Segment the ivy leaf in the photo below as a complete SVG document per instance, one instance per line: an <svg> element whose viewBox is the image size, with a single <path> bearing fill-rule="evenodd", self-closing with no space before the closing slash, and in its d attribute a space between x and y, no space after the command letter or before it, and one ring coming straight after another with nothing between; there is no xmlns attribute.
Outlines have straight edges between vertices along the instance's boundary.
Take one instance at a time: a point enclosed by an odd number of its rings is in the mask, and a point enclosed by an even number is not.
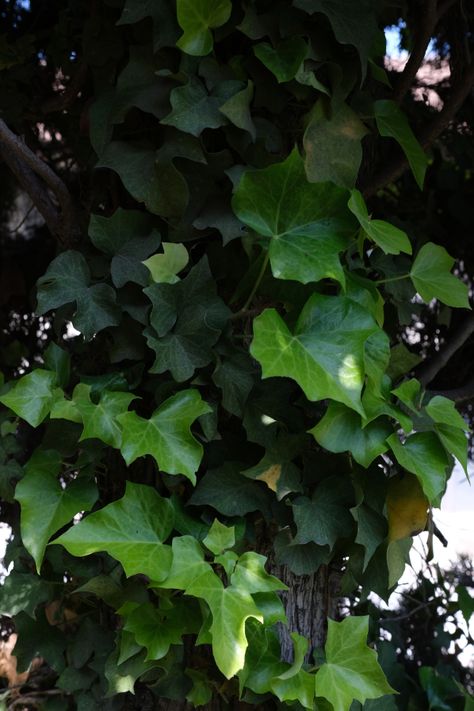
<svg viewBox="0 0 474 711"><path fill-rule="evenodd" d="M226 123L226 119L219 109L222 99L218 96L209 95L201 80L191 75L187 83L183 86L174 88L169 96L172 109L171 113L161 120L162 124L173 126L182 131L199 137L203 130L207 128L213 129L218 128Z"/></svg>
<svg viewBox="0 0 474 711"><path fill-rule="evenodd" d="M153 20L153 49L156 52L163 47L174 47L179 35L179 29L176 20L176 12L172 2L169 0L162 0L158 3L153 0L126 0L122 13L117 25L124 25L137 23L146 18L151 17Z"/></svg>
<svg viewBox="0 0 474 711"><path fill-rule="evenodd" d="M177 14L178 22L184 33L177 42L178 47L187 54L195 56L203 56L209 54L213 47L213 38L210 30L221 26L227 22L231 15L232 7L230 0L177 0Z"/></svg>
<svg viewBox="0 0 474 711"><path fill-rule="evenodd" d="M173 530L174 515L173 508L169 500L162 498L152 487L127 482L125 495L120 499L91 514L52 542L56 545L63 545L69 553L75 556L86 556L103 550L120 562L128 577L140 573L158 581L164 579L168 573L171 562L171 547L162 544Z"/></svg>
<svg viewBox="0 0 474 711"><path fill-rule="evenodd" d="M143 262L144 266L149 270L153 282L173 284L179 281L177 274L185 268L189 260L189 255L186 247L182 244L163 242L162 245L163 249L163 253L153 255Z"/></svg>
<svg viewBox="0 0 474 711"><path fill-rule="evenodd" d="M389 482L387 497L387 512L389 531L389 542L401 540L416 535L425 529L428 516L429 502L424 493L420 482L416 475L405 472L400 476L392 477Z"/></svg>
<svg viewBox="0 0 474 711"><path fill-rule="evenodd" d="M446 486L447 469L449 461L444 449L436 435L431 432L422 432L411 435L403 445L395 434L391 435L387 441L400 465L417 476L425 494L431 504L436 506Z"/></svg>
<svg viewBox="0 0 474 711"><path fill-rule="evenodd" d="M388 683L378 662L376 652L366 645L369 617L364 615L359 617L348 617L339 623L328 619L328 635L325 647L326 663L321 666L316 676L316 695L324 697L332 704L334 711L347 711L354 699L363 703L368 699L373 699L395 692Z"/></svg>
<svg viewBox="0 0 474 711"><path fill-rule="evenodd" d="M285 678L284 673L276 677L271 683L271 690L276 694L280 701L285 702L297 701L304 707L308 709L313 709L315 692L314 687L314 675L301 668L296 674Z"/></svg>
<svg viewBox="0 0 474 711"><path fill-rule="evenodd" d="M310 14L318 12L327 16L338 43L352 45L358 50L362 71L362 78L365 78L367 62L377 31L377 24L372 5L369 0L363 0L355 5L344 0L295 0L294 5Z"/></svg>
<svg viewBox="0 0 474 711"><path fill-rule="evenodd" d="M277 534L274 540L274 547L276 560L279 565L287 565L291 571L297 575L310 575L316 572L321 565L325 565L329 562L330 554L330 549L328 545L320 546L314 543L299 544L295 543L291 535L289 528L285 528Z"/></svg>
<svg viewBox="0 0 474 711"><path fill-rule="evenodd" d="M365 202L360 191L355 189L351 191L351 196L348 203L348 207L356 217L365 232L386 254L392 254L397 255L401 252L412 254L412 248L408 237L406 233L388 222L381 220L374 220L369 216Z"/></svg>
<svg viewBox="0 0 474 711"><path fill-rule="evenodd" d="M287 589L287 586L275 577L267 573L265 569L266 558L252 551L249 551L240 556L231 578L231 584L237 588L245 590L249 593L261 593L278 591Z"/></svg>
<svg viewBox="0 0 474 711"><path fill-rule="evenodd" d="M89 224L89 235L93 244L100 250L112 257L111 270L112 281L117 288L122 287L128 280L145 286L148 282L148 273L141 262L159 247L160 239L159 233L152 229L152 221L149 215L138 211L119 208L111 217L107 218L97 215L92 215Z"/></svg>
<svg viewBox="0 0 474 711"><path fill-rule="evenodd" d="M249 593L244 589L238 589L233 586L225 588L218 576L213 572L199 578L185 589L186 594L201 598L208 604L212 615L212 623L210 627L213 655L218 667L228 680L244 667L245 653L248 646L245 629L245 623L251 617L263 623L263 616Z"/></svg>
<svg viewBox="0 0 474 711"><path fill-rule="evenodd" d="M203 448L190 432L190 427L197 418L210 411L209 405L203 401L197 390L186 390L177 393L165 401L153 414L148 421L133 412L127 412L116 417L123 430L122 436L121 451L128 466L140 456L152 455L160 469L170 474L185 474L194 484L196 480L195 474L201 461Z"/></svg>
<svg viewBox="0 0 474 711"><path fill-rule="evenodd" d="M271 72L275 75L279 83L287 82L293 79L308 53L308 45L302 37L294 36L281 41L275 48L271 47L268 43L260 43L254 46L253 50L256 56L267 68Z"/></svg>
<svg viewBox="0 0 474 711"><path fill-rule="evenodd" d="M29 573L21 573L13 570L5 577L5 581L0 587L0 614L13 617L22 612L24 612L35 620L35 611L38 606L50 598L52 592L50 584L36 575Z"/></svg>
<svg viewBox="0 0 474 711"><path fill-rule="evenodd" d="M393 433L393 429L385 418L378 418L362 428L361 418L358 414L339 403L331 402L325 414L319 423L310 431L318 443L329 451L336 453L350 451L355 459L361 466L368 468L374 459L388 449L386 442L387 437Z"/></svg>
<svg viewBox="0 0 474 711"><path fill-rule="evenodd" d="M147 649L146 660L160 660L169 652L171 645L181 645L183 634L197 633L199 628L199 610L183 601L178 600L176 604L169 603L158 608L149 602L143 604L127 603L119 614L124 618L123 630L132 634L137 643ZM129 609L132 604L134 609Z"/></svg>
<svg viewBox="0 0 474 711"><path fill-rule="evenodd" d="M450 306L457 307L469 308L468 287L459 279L450 273L455 261L444 248L431 242L424 245L418 253L410 271L410 276L417 291L426 303L435 298Z"/></svg>
<svg viewBox="0 0 474 711"><path fill-rule="evenodd" d="M374 102L374 109L376 122L380 135L393 138L398 142L405 154L416 181L420 189L423 189L423 185L428 162L427 156L413 133L406 116L394 101L390 100L379 100Z"/></svg>
<svg viewBox="0 0 474 711"><path fill-rule="evenodd" d="M115 291L108 285L103 283L91 285L91 274L85 257L77 251L71 250L62 253L51 262L45 275L38 280L38 300L37 313L41 315L67 304L76 303L76 310L72 320L74 325L88 341L98 332L110 326L117 326L120 321L120 309L116 303Z"/></svg>
<svg viewBox="0 0 474 711"><path fill-rule="evenodd" d="M341 102L331 105L325 100L319 99L311 113L303 138L303 143L306 154L305 166L308 180L313 183L329 181L346 188L351 188L355 185L362 158L362 138L369 132L358 116L346 103Z"/></svg>
<svg viewBox="0 0 474 711"><path fill-rule="evenodd" d="M254 90L253 83L249 80L246 87L234 94L219 106L219 111L234 125L239 128L248 132L255 143L256 138L256 128L252 119L250 108L250 103L253 97Z"/></svg>
<svg viewBox="0 0 474 711"><path fill-rule="evenodd" d="M255 367L250 358L248 353L236 351L229 356L222 358L218 363L212 377L213 381L222 390L222 406L229 412L240 417L249 394L254 384L255 377Z"/></svg>
<svg viewBox="0 0 474 711"><path fill-rule="evenodd" d="M217 555L228 549L233 547L235 544L235 531L234 527L228 527L221 523L218 519L214 519L213 523L207 535L203 540L203 544L213 553Z"/></svg>
<svg viewBox="0 0 474 711"><path fill-rule="evenodd" d="M357 535L354 542L364 547L365 551L363 565L363 571L365 571L369 562L375 553L377 549L386 537L387 531L387 525L386 518L363 501L355 507L350 510L357 524Z"/></svg>
<svg viewBox="0 0 474 711"><path fill-rule="evenodd" d="M452 453L456 457L463 467L467 476L467 454L468 444L465 432L468 428L467 424L456 409L453 401L441 396L434 396L426 406L426 411L435 424L434 428L444 446L448 453Z"/></svg>
<svg viewBox="0 0 474 711"><path fill-rule="evenodd" d="M17 380L9 391L0 396L0 402L24 420L32 427L38 427L47 416L56 401L62 397L62 390L56 387L57 383L57 377L56 373L38 368Z"/></svg>
<svg viewBox="0 0 474 711"><path fill-rule="evenodd" d="M25 475L17 484L15 496L21 507L21 533L23 544L34 560L39 574L46 546L52 535L69 522L79 512L90 510L97 499L98 493L94 482L86 478L79 477L63 487L58 479L61 468L61 453L55 450L37 450L30 459L25 467Z"/></svg>
<svg viewBox="0 0 474 711"><path fill-rule="evenodd" d="M344 273L338 255L347 247L349 238L353 231L353 223L346 206L346 192L331 183L310 184L307 180L303 162L296 147L285 161L260 170L247 171L241 179L232 202L234 212L241 221L261 235L270 239L269 255L273 276L282 279L293 279L303 283L316 282L326 277L332 278L344 285Z"/></svg>
<svg viewBox="0 0 474 711"><path fill-rule="evenodd" d="M416 413L418 412L419 408L421 385L419 381L415 378L410 379L405 381L398 387L391 391L406 407Z"/></svg>
<svg viewBox="0 0 474 711"><path fill-rule="evenodd" d="M370 336L380 330L371 314L353 301L343 296L334 297L314 294L305 305L298 319L293 334L275 309L267 309L254 320L254 337L251 347L251 353L261 364L264 378L275 376L290 377L298 383L308 398L313 401L329 398L341 402L364 416L360 396L365 376L365 343Z"/></svg>
<svg viewBox="0 0 474 711"><path fill-rule="evenodd" d="M190 271L185 279L175 284L154 284L144 290L152 304L150 323L152 328L145 331L148 344L155 352L156 360L150 372L161 373L170 370L174 378L179 382L189 379L197 368L206 366L212 359L212 347L217 341L231 312L217 295L215 282L211 275L206 256Z"/></svg>
<svg viewBox="0 0 474 711"><path fill-rule="evenodd" d="M294 542L300 544L313 542L323 546L328 545L332 549L338 539L350 537L355 526L349 509L353 502L353 492L349 481L345 482L338 476L332 476L323 480L316 488L311 499L302 496L296 500L293 506L293 515L297 529L297 533Z"/></svg>
<svg viewBox="0 0 474 711"><path fill-rule="evenodd" d="M102 391L98 405L91 401L91 387L80 382L74 389L72 403L80 414L84 427L79 441L92 438L96 438L115 448L120 448L122 437L122 430L117 420L118 416L127 411L129 405L137 397L129 393L109 391Z"/></svg>
<svg viewBox="0 0 474 711"><path fill-rule="evenodd" d="M189 501L190 505L207 505L212 507L220 513L227 516L242 516L250 512L260 510L266 518L270 515L270 506L267 493L257 483L248 479L240 473L241 466L236 463L227 463L221 467L208 471L199 482Z"/></svg>

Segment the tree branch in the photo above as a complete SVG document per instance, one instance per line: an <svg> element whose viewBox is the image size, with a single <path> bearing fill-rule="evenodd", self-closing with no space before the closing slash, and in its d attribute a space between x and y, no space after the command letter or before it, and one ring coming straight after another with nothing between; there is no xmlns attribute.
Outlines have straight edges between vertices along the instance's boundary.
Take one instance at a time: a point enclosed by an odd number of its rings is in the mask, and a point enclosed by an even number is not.
<svg viewBox="0 0 474 711"><path fill-rule="evenodd" d="M80 235L76 210L70 194L66 186L59 176L20 139L16 134L11 131L4 121L0 118L0 153L7 164L44 218L51 232L64 244L70 244L78 239ZM52 191L58 203L59 209L53 203L48 192L48 188Z"/></svg>
<svg viewBox="0 0 474 711"><path fill-rule="evenodd" d="M392 98L398 103L400 102L410 88L420 66L423 61L428 46L439 18L437 11L437 4L436 0L427 0L421 10L421 14L418 31L415 37L413 49L403 71L399 76L398 80L395 86Z"/></svg>
<svg viewBox="0 0 474 711"><path fill-rule="evenodd" d="M419 135L418 139L423 148L427 148L442 132L449 124L462 106L471 91L474 84L474 61L467 68L464 74L453 88L449 97L446 101L444 107L434 118ZM404 173L408 166L408 160L399 150L393 160L388 162L373 178L369 184L361 189L366 198L371 197L382 187L396 180Z"/></svg>
<svg viewBox="0 0 474 711"><path fill-rule="evenodd" d="M465 403L474 399L474 376L461 387L447 390L440 390L430 391L430 395L440 395L450 399L459 404Z"/></svg>
<svg viewBox="0 0 474 711"><path fill-rule="evenodd" d="M447 365L451 358L464 344L474 332L474 314L470 314L454 332L447 343L432 357L422 362L415 371L416 376L424 387L431 383L440 371Z"/></svg>

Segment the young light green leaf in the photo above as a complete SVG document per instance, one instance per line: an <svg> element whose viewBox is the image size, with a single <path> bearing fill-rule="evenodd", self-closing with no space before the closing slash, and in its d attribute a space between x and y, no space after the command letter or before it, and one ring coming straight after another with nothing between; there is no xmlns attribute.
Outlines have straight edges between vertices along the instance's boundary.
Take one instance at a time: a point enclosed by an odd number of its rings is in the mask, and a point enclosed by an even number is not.
<svg viewBox="0 0 474 711"><path fill-rule="evenodd" d="M163 543L172 531L174 519L173 507L168 500L163 498L152 487L127 482L124 497L89 515L58 538L52 543L63 545L70 554L77 556L86 556L103 550L120 562L124 569L127 577L140 573L158 581L162 580L167 576L171 563L171 548Z"/></svg>
<svg viewBox="0 0 474 711"><path fill-rule="evenodd" d="M374 109L377 127L381 136L394 138L400 145L406 156L418 186L423 190L423 184L428 163L428 159L420 144L413 133L406 116L395 102L391 100L379 100L374 102Z"/></svg>
<svg viewBox="0 0 474 711"><path fill-rule="evenodd" d="M366 645L369 619L367 615L359 617L348 617L339 623L329 619L327 641L325 646L326 660L317 673L316 678L316 695L324 697L332 704L334 711L347 711L350 707L353 700L357 700L362 704L369 699L375 699L386 694L395 693L387 681L378 661L376 652Z"/></svg>
<svg viewBox="0 0 474 711"><path fill-rule="evenodd" d="M166 283L173 284L179 281L177 274L185 268L189 260L189 255L185 245L166 242L162 242L163 253L153 255L143 262L144 266L149 270L153 282L158 283Z"/></svg>
<svg viewBox="0 0 474 711"><path fill-rule="evenodd" d="M412 378L405 381L399 386L391 391L405 406L414 412L418 412L420 405L421 384L416 378Z"/></svg>
<svg viewBox="0 0 474 711"><path fill-rule="evenodd" d="M353 188L356 182L362 158L362 138L369 132L355 112L345 102L337 102L331 105L327 99L320 99L311 112L303 138L303 143L306 154L305 164L307 177L310 182L330 181L345 188Z"/></svg>
<svg viewBox="0 0 474 711"><path fill-rule="evenodd" d="M369 215L363 198L361 194L357 189L351 190L351 196L348 203L348 207L357 218L361 226L368 236L387 254L392 254L396 255L402 252L412 254L412 248L408 237L406 233L388 222L381 220L373 220Z"/></svg>
<svg viewBox="0 0 474 711"><path fill-rule="evenodd" d="M137 397L129 393L103 390L99 401L96 405L91 399L91 387L80 382L74 389L72 403L80 414L84 427L79 441L92 438L96 438L115 448L120 448L122 437L122 429L117 420L118 415L126 412L130 403Z"/></svg>
<svg viewBox="0 0 474 711"><path fill-rule="evenodd" d="M256 56L276 77L279 83L287 82L294 78L297 72L308 53L308 45L302 37L294 36L283 40L274 48L269 44L265 42L255 45L253 49Z"/></svg>
<svg viewBox="0 0 474 711"><path fill-rule="evenodd" d="M370 336L380 330L371 314L353 301L342 296L333 297L314 294L305 305L292 334L279 314L273 309L268 309L254 320L254 337L251 347L251 354L261 363L264 378L275 376L290 377L298 383L309 399L314 401L329 398L341 402L364 416L360 396L365 377L365 343Z"/></svg>
<svg viewBox="0 0 474 711"><path fill-rule="evenodd" d="M303 162L296 147L285 161L260 170L246 172L241 179L232 202L233 210L239 219L262 236L271 238L269 249L269 257L273 275L281 279L292 279L305 283L319 281L327 276L344 284L344 274L338 254L347 247L350 235L354 232L354 224L346 205L347 193L331 183L310 184L307 180Z"/></svg>
<svg viewBox="0 0 474 711"><path fill-rule="evenodd" d="M213 45L213 40L211 29L217 28L226 23L230 16L232 9L232 3L228 0L177 0L177 14L178 22L183 31L183 35L179 38L177 45L183 52L195 56L204 56L211 52Z"/></svg>
<svg viewBox="0 0 474 711"><path fill-rule="evenodd" d="M155 459L159 468L170 474L185 474L194 484L196 480L195 474L201 461L203 448L191 433L190 427L197 418L211 410L208 404L203 401L197 390L186 390L177 393L164 402L147 421L133 412L127 412L118 416L117 420L122 428L121 452L128 466L139 457L149 454Z"/></svg>
<svg viewBox="0 0 474 711"><path fill-rule="evenodd" d="M62 398L62 390L56 387L57 383L57 373L41 369L37 369L17 380L9 391L0 396L0 402L7 407L33 427L37 427L48 415L55 402Z"/></svg>
<svg viewBox="0 0 474 711"><path fill-rule="evenodd" d="M459 279L450 273L455 261L443 247L429 242L420 249L411 268L410 275L414 285L420 295L426 303L435 298L450 306L456 307L469 308L468 287Z"/></svg>
<svg viewBox="0 0 474 711"><path fill-rule="evenodd" d="M249 551L241 555L231 577L231 584L240 589L243 589L250 593L258 593L278 591L288 589L283 583L275 577L267 573L265 569L266 558L252 551Z"/></svg>
<svg viewBox="0 0 474 711"><path fill-rule="evenodd" d="M231 548L235 545L235 531L234 527L228 527L221 523L218 519L214 519L213 523L207 535L203 540L203 544L213 553L217 555L221 554L224 550Z"/></svg>
<svg viewBox="0 0 474 711"><path fill-rule="evenodd" d="M330 402L328 409L319 423L310 431L318 443L329 451L337 453L345 451L350 451L357 462L364 467L369 467L373 460L388 449L386 442L387 437L393 433L393 429L385 418L378 418L368 424L363 429L360 416L352 410L339 403Z"/></svg>
<svg viewBox="0 0 474 711"><path fill-rule="evenodd" d="M37 450L30 459L25 468L25 475L17 484L15 496L21 507L21 532L23 543L35 562L39 574L46 546L52 535L69 522L79 512L90 510L97 499L98 493L95 483L87 478L79 477L63 487L58 479L61 468L61 454L55 450Z"/></svg>
<svg viewBox="0 0 474 711"><path fill-rule="evenodd" d="M431 432L418 432L407 438L403 445L396 434L391 435L387 441L400 465L417 476L422 486L424 493L432 505L438 505L440 497L446 487L447 470L449 459L435 434Z"/></svg>

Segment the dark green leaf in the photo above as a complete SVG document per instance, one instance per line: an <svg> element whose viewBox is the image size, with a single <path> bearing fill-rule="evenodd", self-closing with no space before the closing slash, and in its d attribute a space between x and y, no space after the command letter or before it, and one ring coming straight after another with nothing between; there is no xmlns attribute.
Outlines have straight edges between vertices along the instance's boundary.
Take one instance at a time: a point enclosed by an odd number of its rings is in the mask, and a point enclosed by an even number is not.
<svg viewBox="0 0 474 711"><path fill-rule="evenodd" d="M308 53L308 46L303 38L294 36L282 41L274 48L267 43L261 43L254 46L254 52L257 57L276 77L279 83L287 82L294 78L297 72Z"/></svg>
<svg viewBox="0 0 474 711"><path fill-rule="evenodd" d="M332 476L325 479L317 486L311 499L304 497L296 499L293 509L293 513L297 529L297 533L294 542L300 544L313 542L323 546L328 545L332 549L338 539L351 537L354 527L354 523L349 509L352 503L353 497L352 485L349 479L345 480L340 476Z"/></svg>
<svg viewBox="0 0 474 711"><path fill-rule="evenodd" d="M414 285L423 300L428 303L435 298L450 306L469 308L468 287L459 279L450 273L455 261L443 247L429 242L420 249L411 268L410 275Z"/></svg>

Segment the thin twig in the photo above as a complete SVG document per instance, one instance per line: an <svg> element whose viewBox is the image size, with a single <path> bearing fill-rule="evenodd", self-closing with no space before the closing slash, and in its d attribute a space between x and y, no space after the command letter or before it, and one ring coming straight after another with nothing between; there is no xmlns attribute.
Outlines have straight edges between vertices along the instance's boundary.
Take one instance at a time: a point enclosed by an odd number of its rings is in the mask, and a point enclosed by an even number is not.
<svg viewBox="0 0 474 711"><path fill-rule="evenodd" d="M424 387L430 384L438 374L449 362L452 357L464 344L474 332L474 314L470 314L454 332L447 343L432 357L422 362L415 371L416 376Z"/></svg>

